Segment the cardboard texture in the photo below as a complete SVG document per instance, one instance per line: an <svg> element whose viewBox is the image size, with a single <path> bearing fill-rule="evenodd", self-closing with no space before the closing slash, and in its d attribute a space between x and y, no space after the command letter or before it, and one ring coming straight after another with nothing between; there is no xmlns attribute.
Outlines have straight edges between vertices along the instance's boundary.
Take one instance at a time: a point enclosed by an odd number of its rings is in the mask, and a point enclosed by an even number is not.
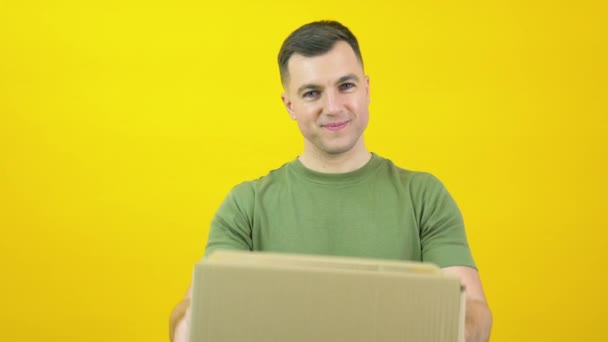
<svg viewBox="0 0 608 342"><path fill-rule="evenodd" d="M190 342L336 342L340 341L357 342L464 342L464 292L458 279L444 274L435 265L419 263L368 259L328 257L254 252L217 251L196 265L194 270Z"/></svg>

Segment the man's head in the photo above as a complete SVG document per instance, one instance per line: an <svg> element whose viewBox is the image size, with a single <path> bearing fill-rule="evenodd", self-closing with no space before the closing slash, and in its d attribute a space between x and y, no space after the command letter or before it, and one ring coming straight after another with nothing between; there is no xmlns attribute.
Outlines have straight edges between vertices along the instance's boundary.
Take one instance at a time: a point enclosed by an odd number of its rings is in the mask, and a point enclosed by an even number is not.
<svg viewBox="0 0 608 342"><path fill-rule="evenodd" d="M305 140L304 155L332 157L351 155L359 155L367 153L362 136L368 122L369 88L369 79L364 73L361 56L356 38L348 29L339 23L322 21L304 25L289 36L284 43L279 56L285 92L282 97L285 106L291 117L296 121Z"/></svg>
<svg viewBox="0 0 608 342"><path fill-rule="evenodd" d="M293 54L298 54L307 57L313 57L327 53L333 47L336 42L341 41L348 43L354 52L362 67L363 67L363 61L357 39L349 29L337 21L316 21L302 26L289 35L285 40L280 50L278 58L279 68L282 83L285 87L289 76L288 63Z"/></svg>

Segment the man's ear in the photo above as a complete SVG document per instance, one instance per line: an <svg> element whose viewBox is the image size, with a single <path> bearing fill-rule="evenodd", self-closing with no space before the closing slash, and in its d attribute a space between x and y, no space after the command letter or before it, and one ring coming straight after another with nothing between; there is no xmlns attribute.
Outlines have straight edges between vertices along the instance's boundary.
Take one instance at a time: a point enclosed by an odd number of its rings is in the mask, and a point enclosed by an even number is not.
<svg viewBox="0 0 608 342"><path fill-rule="evenodd" d="M281 98L285 107L287 110L291 118L295 120L296 118L295 113L293 110L293 105L291 101L288 96L284 93L281 96Z"/></svg>

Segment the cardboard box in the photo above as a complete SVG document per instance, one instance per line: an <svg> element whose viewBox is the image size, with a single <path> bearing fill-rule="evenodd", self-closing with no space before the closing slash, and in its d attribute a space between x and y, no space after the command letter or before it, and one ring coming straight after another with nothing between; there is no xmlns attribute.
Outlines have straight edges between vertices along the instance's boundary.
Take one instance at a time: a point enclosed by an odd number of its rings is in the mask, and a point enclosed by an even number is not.
<svg viewBox="0 0 608 342"><path fill-rule="evenodd" d="M190 342L395 342L399 341L420 342L464 342L464 292L458 279L444 274L435 265L409 262L253 252L217 251L197 264L194 271Z"/></svg>

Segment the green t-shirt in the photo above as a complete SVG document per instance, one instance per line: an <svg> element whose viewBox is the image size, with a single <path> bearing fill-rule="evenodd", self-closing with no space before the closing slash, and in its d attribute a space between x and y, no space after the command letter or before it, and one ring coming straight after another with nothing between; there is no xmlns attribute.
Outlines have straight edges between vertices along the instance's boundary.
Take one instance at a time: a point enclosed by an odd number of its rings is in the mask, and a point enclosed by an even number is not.
<svg viewBox="0 0 608 342"><path fill-rule="evenodd" d="M441 267L454 266L475 266L467 241L462 216L455 202L440 181L429 173L407 171L396 166L389 160L372 153L370 161L360 169L348 173L334 174L319 173L306 168L297 158L257 180L242 183L233 188L221 205L212 221L206 251L206 255L217 249L229 249L392 259L431 262Z"/></svg>

